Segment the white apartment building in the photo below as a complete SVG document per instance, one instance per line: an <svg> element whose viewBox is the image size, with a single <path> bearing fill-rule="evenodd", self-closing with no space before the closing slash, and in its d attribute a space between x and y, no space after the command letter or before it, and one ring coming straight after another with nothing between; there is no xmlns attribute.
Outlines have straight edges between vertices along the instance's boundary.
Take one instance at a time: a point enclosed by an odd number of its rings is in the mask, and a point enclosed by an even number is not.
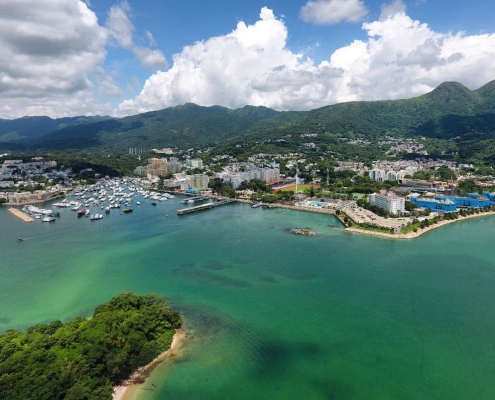
<svg viewBox="0 0 495 400"><path fill-rule="evenodd" d="M383 170L378 169L374 169L369 171L369 176L371 180L379 181L383 181L386 180L386 172Z"/></svg>
<svg viewBox="0 0 495 400"><path fill-rule="evenodd" d="M190 159L186 160L186 167L189 168L194 168L203 169L203 163L202 159Z"/></svg>
<svg viewBox="0 0 495 400"><path fill-rule="evenodd" d="M190 187L193 189L205 190L208 186L209 178L207 175L200 174L190 175Z"/></svg>
<svg viewBox="0 0 495 400"><path fill-rule="evenodd" d="M369 195L369 204L373 205L383 209L392 214L396 214L400 212L405 212L405 198L389 194L384 195L380 194L374 193Z"/></svg>

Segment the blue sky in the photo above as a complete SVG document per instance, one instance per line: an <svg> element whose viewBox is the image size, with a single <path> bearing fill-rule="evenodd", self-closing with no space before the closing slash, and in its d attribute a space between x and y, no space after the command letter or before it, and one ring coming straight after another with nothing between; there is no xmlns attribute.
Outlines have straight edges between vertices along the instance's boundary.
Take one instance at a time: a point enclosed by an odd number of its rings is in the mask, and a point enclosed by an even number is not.
<svg viewBox="0 0 495 400"><path fill-rule="evenodd" d="M324 0L258 1L218 0L214 2L187 0L180 2L149 0L144 1L76 0L1 0L0 9L0 119L42 114L53 116L104 114L127 115L192 102L204 105L218 104L233 108L247 104L262 105L281 110L310 109L343 101L406 98L426 93L445 80L456 80L474 89L495 78L495 38L493 22L495 2L475 0L464 2L421 0L378 1L374 0Z"/></svg>
<svg viewBox="0 0 495 400"><path fill-rule="evenodd" d="M283 18L289 31L288 47L294 51L305 51L317 61L326 60L337 49L348 44L357 39L365 40L367 35L362 29L362 22L377 20L383 5L388 2L372 0L364 2L370 13L358 23L344 21L335 24L317 25L303 21L300 17L300 10L308 1L279 0L263 1L216 0L212 3L199 0L187 0L183 2L150 0L142 1L129 1L132 11L131 19L136 28L136 35L146 44L146 31L151 32L157 43L156 47L162 51L170 62L171 54L179 53L183 47L216 36L227 34L234 29L237 21L242 20L249 24L255 23L258 19L260 9L265 6L273 10L276 15ZM483 0L473 0L469 2L459 2L448 0L419 0L404 2L407 7L407 13L411 18L428 24L433 30L441 32L454 32L465 31L468 35L494 31L493 17L495 13L495 2ZM123 74L120 82L129 81L129 75L134 75L144 82L149 75L149 69L142 69L140 64L125 52L114 47L109 50L107 64L110 68L118 66ZM106 20L109 9L117 3L109 0L92 1L92 7L101 22Z"/></svg>

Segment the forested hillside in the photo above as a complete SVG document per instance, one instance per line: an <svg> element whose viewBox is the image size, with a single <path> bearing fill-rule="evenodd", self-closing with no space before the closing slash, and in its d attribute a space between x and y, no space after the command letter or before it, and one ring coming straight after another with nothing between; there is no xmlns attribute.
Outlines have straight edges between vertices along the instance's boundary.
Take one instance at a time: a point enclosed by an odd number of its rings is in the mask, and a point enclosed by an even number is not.
<svg viewBox="0 0 495 400"><path fill-rule="evenodd" d="M235 110L219 106L203 107L192 103L118 119L110 118L93 122L85 119L83 124L72 121L61 123L49 134L49 124L35 135L18 134L32 139L17 140L17 134L10 132L0 145L0 149L7 149L80 151L104 154L125 154L131 146L148 150L152 148L173 147L184 149L195 147L232 145L249 141L257 142L298 137L305 134L316 134L325 136L324 146L331 147L337 145L336 138L359 138L375 141L388 135L409 137L420 136L451 142L449 148L458 148L459 155L466 159L475 155L482 160L495 159L495 135L495 80L473 91L456 82L445 82L431 92L415 98L400 100L341 103L306 112L278 112L269 108L248 106ZM482 150L482 154L478 156L478 150Z"/></svg>
<svg viewBox="0 0 495 400"><path fill-rule="evenodd" d="M74 400L78 399L103 400L112 398L112 387L127 377L139 366L146 365L158 355L170 347L175 328L180 327L181 319L178 313L170 309L164 298L153 295L138 296L128 292L111 299L107 304L97 307L91 319L78 317L64 324L60 321L32 326L25 333L11 330L0 336L0 398L12 400Z"/></svg>

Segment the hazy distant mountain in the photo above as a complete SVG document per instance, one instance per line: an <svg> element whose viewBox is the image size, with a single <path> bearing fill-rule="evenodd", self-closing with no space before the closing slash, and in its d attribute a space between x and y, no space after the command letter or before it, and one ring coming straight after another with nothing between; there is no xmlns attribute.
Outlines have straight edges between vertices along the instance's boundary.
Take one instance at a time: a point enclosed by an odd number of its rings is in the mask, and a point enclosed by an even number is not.
<svg viewBox="0 0 495 400"><path fill-rule="evenodd" d="M219 144L228 140L241 140L246 137L257 139L276 138L283 134L328 133L344 136L376 138L388 133L397 133L407 135L419 135L446 139L461 136L466 139L480 135L492 135L495 131L495 80L473 92L457 82L445 82L429 93L415 98L400 100L340 103L306 112L278 112L269 108L248 106L234 110L219 106L203 107L191 103L123 118L96 117L84 118L78 117L53 120L47 117L31 117L10 121L0 119L0 147L11 146L17 143L23 144L32 149L91 150L122 153L131 147L146 148L173 146L183 148Z"/></svg>
<svg viewBox="0 0 495 400"><path fill-rule="evenodd" d="M276 127L296 119L301 114L297 112L280 112L264 107L246 106L240 109L234 110L218 106L204 107L189 103L179 106L118 119L111 119L89 124L65 127L39 138L31 143L30 147L66 150L79 150L96 147L105 151L127 151L129 147L148 148L169 146L186 147L193 147L215 143L253 131L257 132Z"/></svg>
<svg viewBox="0 0 495 400"><path fill-rule="evenodd" d="M54 119L44 116L34 116L32 117L24 117L12 120L0 119L0 142L12 142L25 143L64 127L82 124L86 124L110 118L97 116L91 117L83 117L79 116Z"/></svg>

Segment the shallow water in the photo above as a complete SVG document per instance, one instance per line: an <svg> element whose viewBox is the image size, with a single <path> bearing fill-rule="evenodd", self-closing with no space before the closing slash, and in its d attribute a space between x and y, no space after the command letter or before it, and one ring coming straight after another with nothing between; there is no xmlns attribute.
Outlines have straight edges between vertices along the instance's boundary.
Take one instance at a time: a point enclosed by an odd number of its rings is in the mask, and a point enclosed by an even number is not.
<svg viewBox="0 0 495 400"><path fill-rule="evenodd" d="M178 218L179 198L152 206L144 200L129 216L114 210L104 220L91 222L64 209L58 222L25 224L0 207L0 331L58 319L67 320L78 314L90 315L94 307L122 291L163 294L184 315L191 339L171 365L160 368L138 394L141 399L424 399L491 399L495 397L495 259L492 245L495 217L485 217L448 225L412 241L397 241L345 233L333 216L277 209L254 209L238 203ZM284 232L287 227L309 227L319 234L315 237L303 237ZM17 244L17 237L33 238Z"/></svg>

